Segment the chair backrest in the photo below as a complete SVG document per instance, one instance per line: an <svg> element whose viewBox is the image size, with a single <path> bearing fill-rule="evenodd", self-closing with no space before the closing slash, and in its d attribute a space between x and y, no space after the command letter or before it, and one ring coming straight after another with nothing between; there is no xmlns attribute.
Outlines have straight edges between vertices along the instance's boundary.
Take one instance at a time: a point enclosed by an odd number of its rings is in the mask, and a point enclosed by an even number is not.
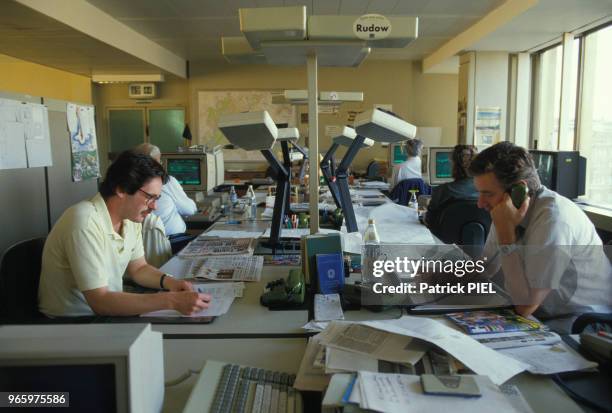
<svg viewBox="0 0 612 413"><path fill-rule="evenodd" d="M474 257L480 256L490 228L491 220L489 213L477 206L477 201L471 200L453 200L441 209L439 216L438 222L432 223L431 229L434 235L447 244L454 243L462 247L464 251Z"/></svg>
<svg viewBox="0 0 612 413"><path fill-rule="evenodd" d="M143 223L142 228L143 243L145 254L145 258L148 263L158 268L167 262L172 256L172 250L170 241L166 237L164 224L161 218L155 214L152 213L147 215Z"/></svg>
<svg viewBox="0 0 612 413"><path fill-rule="evenodd" d="M389 198L400 205L407 206L411 196L410 190L418 189L417 195L431 195L431 187L424 182L422 178L414 178L412 179L406 179L401 181L395 185L390 194Z"/></svg>
<svg viewBox="0 0 612 413"><path fill-rule="evenodd" d="M0 317L5 322L24 322L31 321L44 317L38 310L38 293L43 249L46 238L42 237L18 242L7 249L0 259Z"/></svg>

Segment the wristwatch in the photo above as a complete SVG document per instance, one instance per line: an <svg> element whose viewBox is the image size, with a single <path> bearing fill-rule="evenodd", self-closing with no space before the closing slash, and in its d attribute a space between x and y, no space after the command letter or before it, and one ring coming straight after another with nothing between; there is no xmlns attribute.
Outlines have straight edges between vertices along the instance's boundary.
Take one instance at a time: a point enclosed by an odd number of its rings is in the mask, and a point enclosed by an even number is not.
<svg viewBox="0 0 612 413"><path fill-rule="evenodd" d="M500 245L499 248L502 255L506 256L511 254L516 251L517 247L517 245L515 244L503 244L505 245Z"/></svg>

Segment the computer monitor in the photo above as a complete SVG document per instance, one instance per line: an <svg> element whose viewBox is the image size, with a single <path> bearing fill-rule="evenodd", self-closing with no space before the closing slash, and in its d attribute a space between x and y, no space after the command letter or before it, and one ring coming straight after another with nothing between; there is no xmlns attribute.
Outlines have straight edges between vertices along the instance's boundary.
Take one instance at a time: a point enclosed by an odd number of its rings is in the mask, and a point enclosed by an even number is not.
<svg viewBox="0 0 612 413"><path fill-rule="evenodd" d="M572 200L585 193L586 173L586 158L580 156L579 151L552 151L530 150L530 153L533 158L541 183L548 188Z"/></svg>
<svg viewBox="0 0 612 413"><path fill-rule="evenodd" d="M428 160L429 164L428 171L429 169L429 185L437 185L453 181L452 172L452 153L455 147L431 147L429 150Z"/></svg>
<svg viewBox="0 0 612 413"><path fill-rule="evenodd" d="M213 153L215 165L216 177L214 186L218 186L224 184L225 180L224 163L224 156L223 147L219 146L221 147L214 148Z"/></svg>
<svg viewBox="0 0 612 413"><path fill-rule="evenodd" d="M399 164L407 160L406 146L405 143L394 143L389 145L391 165L390 166L391 168L395 165Z"/></svg>
<svg viewBox="0 0 612 413"><path fill-rule="evenodd" d="M200 191L207 192L212 190L215 186L217 178L217 172L215 169L215 157L213 154L200 152L187 152L183 153L166 153L162 154L162 164L169 175L173 176L181 185L185 191Z"/></svg>
<svg viewBox="0 0 612 413"><path fill-rule="evenodd" d="M124 413L133 412L161 412L164 398L164 371L162 334L151 330L151 324L118 324L9 325L0 326L0 392L69 392L69 407L75 411L98 411Z"/></svg>

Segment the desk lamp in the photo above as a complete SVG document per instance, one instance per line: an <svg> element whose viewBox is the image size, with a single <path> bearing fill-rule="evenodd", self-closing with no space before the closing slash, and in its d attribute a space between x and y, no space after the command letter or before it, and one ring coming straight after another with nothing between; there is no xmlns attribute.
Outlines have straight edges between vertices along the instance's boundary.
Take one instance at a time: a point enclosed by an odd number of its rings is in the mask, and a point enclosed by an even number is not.
<svg viewBox="0 0 612 413"><path fill-rule="evenodd" d="M283 155L284 165L290 176L291 166L291 162L292 162L289 151L289 143L291 143L292 147L298 151L303 157L304 162L302 164L299 177L301 182L302 182L305 170L305 162L308 158L307 151L299 145L297 143L299 136L299 132L298 128L279 128L278 133L277 142L280 141ZM291 190L290 178L287 185L286 200L286 209L290 209L290 202L289 202Z"/></svg>
<svg viewBox="0 0 612 413"><path fill-rule="evenodd" d="M343 210L344 215L348 232L354 232L358 231L349 189L347 171L355 156L362 147L370 147L374 144L373 140L360 135L352 128L348 127L344 127L341 134L333 138L332 144L321 163L321 168L337 206ZM342 160L335 171L335 176L332 174L333 156L336 150L341 145L348 146L348 149Z"/></svg>
<svg viewBox="0 0 612 413"><path fill-rule="evenodd" d="M230 143L245 150L260 150L273 169L277 177L277 185L270 237L268 247L275 248L280 245L279 241L282 221L285 213L289 182L289 172L285 167L276 157L271 149L278 138L279 131L267 111L259 111L225 115L220 117L218 124L221 131ZM286 143L283 147L284 154L287 141L280 141Z"/></svg>

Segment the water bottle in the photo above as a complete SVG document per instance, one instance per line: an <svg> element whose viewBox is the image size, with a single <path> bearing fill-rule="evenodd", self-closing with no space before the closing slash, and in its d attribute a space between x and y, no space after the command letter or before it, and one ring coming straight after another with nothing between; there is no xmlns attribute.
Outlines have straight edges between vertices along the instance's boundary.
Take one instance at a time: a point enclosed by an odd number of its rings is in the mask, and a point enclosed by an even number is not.
<svg viewBox="0 0 612 413"><path fill-rule="evenodd" d="M250 215L250 217L249 217L251 221L255 221L257 217L257 202L255 194L252 185L249 185L249 187L247 193L247 197L249 201Z"/></svg>
<svg viewBox="0 0 612 413"><path fill-rule="evenodd" d="M414 210L414 217L418 222L418 203L416 195L417 190L410 190L411 194L411 195L410 199L408 203L408 207Z"/></svg>
<svg viewBox="0 0 612 413"><path fill-rule="evenodd" d="M238 199L237 194L233 185L230 189L230 194L229 196L231 207L237 206L236 205L238 201Z"/></svg>
<svg viewBox="0 0 612 413"><path fill-rule="evenodd" d="M380 239L376 228L374 219L369 219L367 228L364 234L364 250L362 266L362 283L371 282L375 280L373 273L374 262L380 257Z"/></svg>

